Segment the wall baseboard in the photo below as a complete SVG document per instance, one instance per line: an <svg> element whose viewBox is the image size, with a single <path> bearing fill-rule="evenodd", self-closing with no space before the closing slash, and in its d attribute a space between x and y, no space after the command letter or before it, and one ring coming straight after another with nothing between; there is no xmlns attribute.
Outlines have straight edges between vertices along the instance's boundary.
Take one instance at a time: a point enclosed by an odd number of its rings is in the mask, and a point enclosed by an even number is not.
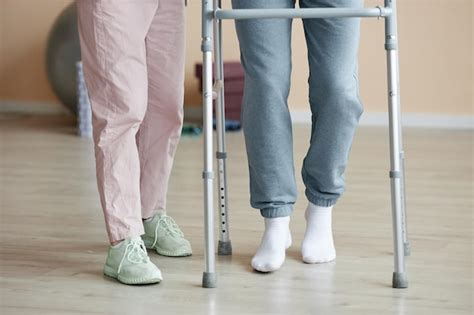
<svg viewBox="0 0 474 315"><path fill-rule="evenodd" d="M68 114L71 112L59 103L51 102L27 101L18 101L4 100L0 100L0 114L5 114L9 113L14 114L29 114L40 115L63 114Z"/></svg>
<svg viewBox="0 0 474 315"><path fill-rule="evenodd" d="M448 115L416 113L402 113L402 124L404 127L425 128L450 129L474 129L474 116ZM381 127L388 126L388 114L381 112L369 112L363 114L360 120L360 126ZM291 115L293 123L311 124L311 111L291 111Z"/></svg>
<svg viewBox="0 0 474 315"><path fill-rule="evenodd" d="M402 123L404 127L427 128L450 129L474 129L474 116L460 115L450 115L415 113L402 113ZM0 113L33 114L68 114L69 112L66 108L57 103L51 102L10 101L3 99L0 103ZM387 113L379 112L368 112L363 114L360 120L360 126L364 126L379 127L388 126L388 117ZM302 124L311 124L311 111L293 110L291 113L293 123ZM189 119L195 121L200 121L202 116L201 106L185 106L185 116Z"/></svg>
<svg viewBox="0 0 474 315"><path fill-rule="evenodd" d="M445 129L474 129L474 116L462 115L448 115L436 114L414 113L402 113L402 123L403 127ZM384 127L388 126L388 114L383 112L365 112L360 119L360 126L375 127ZM311 111L293 110L291 112L291 117L294 124L311 124ZM186 116L196 120L200 120L202 115L200 106L189 106L185 108Z"/></svg>
<svg viewBox="0 0 474 315"><path fill-rule="evenodd" d="M22 101L0 100L0 114L41 115L71 115L70 111L59 103L53 102L29 101ZM200 122L202 119L202 110L200 106L185 106L184 110L185 120L193 122Z"/></svg>

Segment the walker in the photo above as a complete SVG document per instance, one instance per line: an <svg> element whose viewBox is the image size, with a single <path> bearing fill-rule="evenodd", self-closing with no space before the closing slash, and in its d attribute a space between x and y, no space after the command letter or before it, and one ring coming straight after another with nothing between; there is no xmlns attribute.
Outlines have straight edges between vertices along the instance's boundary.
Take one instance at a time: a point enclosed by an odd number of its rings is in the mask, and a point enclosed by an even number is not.
<svg viewBox="0 0 474 315"><path fill-rule="evenodd" d="M397 13L396 0L384 0L384 5L371 8L352 9L348 8L270 9L243 9L225 10L221 9L221 0L202 0L202 40L201 49L203 56L203 69L202 77L204 148L204 165L202 175L204 188L205 270L203 274L202 286L206 288L213 288L217 286L217 276L215 266L215 258L213 188L213 100L216 101L217 150L216 155L217 164L218 198L220 229L220 235L217 251L218 255L232 255L232 249L229 235L226 172L225 114L224 87L224 77L222 51L222 20L278 18L333 18L368 17L385 19L385 48L387 55L388 93L388 106L390 141L390 154L391 168L389 174L391 185L391 198L394 250L394 270L392 280L392 288L408 288L408 283L405 262L405 256L410 255L410 246L407 238L404 159L400 114L398 42L397 33ZM215 80L214 84L212 69L214 52Z"/></svg>

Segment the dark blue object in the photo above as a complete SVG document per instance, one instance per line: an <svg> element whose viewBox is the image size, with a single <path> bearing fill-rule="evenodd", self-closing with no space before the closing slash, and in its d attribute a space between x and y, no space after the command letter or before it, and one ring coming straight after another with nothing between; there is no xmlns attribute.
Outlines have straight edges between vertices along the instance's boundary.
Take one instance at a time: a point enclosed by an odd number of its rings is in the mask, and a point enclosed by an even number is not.
<svg viewBox="0 0 474 315"><path fill-rule="evenodd" d="M225 123L225 130L228 131L239 131L241 128L241 122L236 120L227 120L226 118ZM213 123L213 127L215 131L216 128L216 122L214 118Z"/></svg>
<svg viewBox="0 0 474 315"><path fill-rule="evenodd" d="M203 129L195 125L185 124L182 129L182 135L185 136L197 136L201 134Z"/></svg>

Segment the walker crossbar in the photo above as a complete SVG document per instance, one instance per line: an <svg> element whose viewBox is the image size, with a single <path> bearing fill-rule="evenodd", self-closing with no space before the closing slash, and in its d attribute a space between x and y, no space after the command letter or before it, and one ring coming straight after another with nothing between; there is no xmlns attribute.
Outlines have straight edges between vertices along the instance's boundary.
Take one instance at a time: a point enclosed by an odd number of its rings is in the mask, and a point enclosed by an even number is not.
<svg viewBox="0 0 474 315"><path fill-rule="evenodd" d="M369 17L375 17L380 18L389 16L392 13L390 8L375 7L375 8L356 9L340 8L321 8L289 9L251 9L215 10L214 17L221 20L230 19L236 20L239 19L247 19L286 18L330 18Z"/></svg>
<svg viewBox="0 0 474 315"><path fill-rule="evenodd" d="M397 17L396 0L384 0L384 7L354 9L346 8L263 9L249 9L221 10L221 0L202 0L202 41L201 48L203 55L203 65L202 69L204 150L203 181L204 186L205 266L202 282L203 287L212 288L217 286L217 277L215 267L214 212L212 187L214 175L213 168L213 148L212 125L213 102L215 98L216 108L217 149L216 155L218 170L218 183L220 234L218 255L231 255L232 249L229 234L227 193L225 127L224 76L222 49L222 20L281 18L356 18L370 17L385 18L385 49L387 53L388 105L390 144L390 166L391 198L394 251L394 270L391 284L395 288L404 288L408 287L405 260L405 256L409 255L410 249L407 236L406 221L405 171L404 161L405 157L402 145L402 132L400 114L398 38L397 29ZM215 85L212 71L213 55L215 67Z"/></svg>

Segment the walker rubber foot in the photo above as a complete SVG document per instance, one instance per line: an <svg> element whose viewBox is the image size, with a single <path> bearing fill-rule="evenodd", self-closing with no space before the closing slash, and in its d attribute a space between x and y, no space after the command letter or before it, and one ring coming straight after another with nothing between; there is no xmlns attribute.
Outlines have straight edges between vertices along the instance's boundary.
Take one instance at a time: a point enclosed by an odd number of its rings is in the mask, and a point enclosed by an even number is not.
<svg viewBox="0 0 474 315"><path fill-rule="evenodd" d="M218 255L221 256L225 256L232 255L232 246L231 241L223 242L225 241L219 241L218 244Z"/></svg>
<svg viewBox="0 0 474 315"><path fill-rule="evenodd" d="M204 272L203 274L202 283L202 287L205 288L216 288L217 286L217 277L216 273L210 273Z"/></svg>
<svg viewBox="0 0 474 315"><path fill-rule="evenodd" d="M408 286L408 282L406 273L400 273L394 272L393 274L392 283L392 287L401 289L409 287Z"/></svg>

